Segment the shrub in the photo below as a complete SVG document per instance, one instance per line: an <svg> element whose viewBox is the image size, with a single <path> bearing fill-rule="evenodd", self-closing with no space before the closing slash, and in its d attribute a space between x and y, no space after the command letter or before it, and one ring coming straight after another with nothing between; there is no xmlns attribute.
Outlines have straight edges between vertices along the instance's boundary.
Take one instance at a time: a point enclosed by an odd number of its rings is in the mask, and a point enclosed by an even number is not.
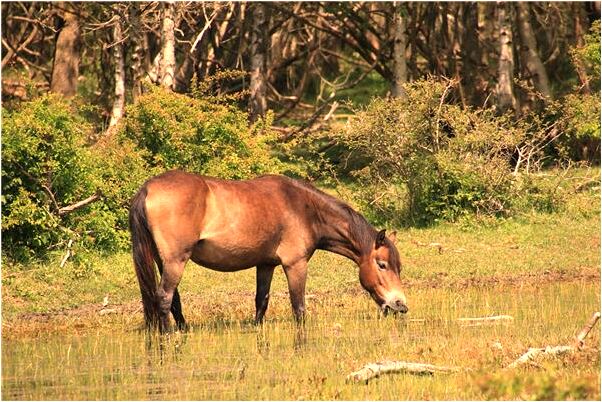
<svg viewBox="0 0 602 402"><path fill-rule="evenodd" d="M601 121L600 100L600 93L595 94L570 94L564 98L562 108L562 129L564 133L557 145L557 149L562 158L577 161L587 161L599 164L600 162Z"/></svg>
<svg viewBox="0 0 602 402"><path fill-rule="evenodd" d="M571 50L573 64L582 70L586 75L585 79L589 80L589 85L595 92L591 94L580 94L574 93L566 96L563 100L561 112L562 126L564 134L558 144L557 149L561 157L577 161L587 161L600 164L600 132L601 128L600 99L600 55L601 51L600 34L600 20L593 22L589 33L584 36L584 44Z"/></svg>
<svg viewBox="0 0 602 402"><path fill-rule="evenodd" d="M83 121L67 102L55 95L47 95L22 105L20 109L10 112L3 111L2 192L2 230L5 250L15 259L27 259L36 254L43 254L49 249L70 239L77 240L78 245L91 246L95 245L110 249L117 247L114 228L115 214L102 202L94 203L63 216L59 215L59 209L89 197L101 189L97 177L98 168L95 155L87 145L90 126Z"/></svg>
<svg viewBox="0 0 602 402"><path fill-rule="evenodd" d="M573 64L581 66L585 69L592 88L600 88L601 46L600 40L601 30L600 19L593 22L589 33L584 36L584 44L571 50Z"/></svg>
<svg viewBox="0 0 602 402"><path fill-rule="evenodd" d="M464 214L473 213L497 216L507 214L512 206L512 187L513 177L510 167L511 157L516 147L526 136L524 131L512 125L508 118L495 116L491 110L476 111L463 109L446 101L451 83L431 79L417 81L406 85L407 99L373 99L369 105L358 111L349 121L345 129L333 134L353 151L368 158L369 164L356 174L365 185L363 196L363 205L386 214L388 218L399 223L409 220L415 223L422 224L444 219L453 220ZM394 199L399 196L404 196L406 209L400 211L396 206L400 204Z"/></svg>
<svg viewBox="0 0 602 402"><path fill-rule="evenodd" d="M119 132L120 141L131 140L139 150L143 151L146 163L150 166L162 170L179 168L194 172L228 178L245 178L261 173L281 171L282 167L275 158L272 158L266 145L272 138L265 128L270 126L270 121L261 121L252 127L248 126L247 115L233 106L216 101L213 97L198 99L164 90L158 87L151 87L146 94L140 97L136 104L126 107L126 116Z"/></svg>

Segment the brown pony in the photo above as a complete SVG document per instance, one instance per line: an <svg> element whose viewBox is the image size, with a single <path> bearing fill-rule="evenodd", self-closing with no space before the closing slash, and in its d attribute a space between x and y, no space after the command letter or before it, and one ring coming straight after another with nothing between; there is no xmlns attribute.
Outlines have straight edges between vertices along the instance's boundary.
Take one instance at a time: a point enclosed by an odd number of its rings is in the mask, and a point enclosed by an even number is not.
<svg viewBox="0 0 602 402"><path fill-rule="evenodd" d="M309 184L282 176L269 175L243 181L233 181L201 176L176 170L159 175L148 180L133 198L129 216L134 264L141 291L146 323L149 328L158 327L162 332L169 327L169 313L171 309L178 328L183 329L186 325L182 312L178 287L188 260L211 269L228 272L257 267L255 304L256 308L255 323L261 323L268 305L270 287L274 270L277 265L282 265L287 279L292 307L296 320L301 322L305 313L304 297L308 262L316 249L324 249L348 257L360 267L360 283L384 311L407 312L406 300L401 288L399 254L394 244L395 233L387 237L384 230L377 231L357 212L337 199L318 190ZM153 260L157 265L161 277L158 285Z"/></svg>

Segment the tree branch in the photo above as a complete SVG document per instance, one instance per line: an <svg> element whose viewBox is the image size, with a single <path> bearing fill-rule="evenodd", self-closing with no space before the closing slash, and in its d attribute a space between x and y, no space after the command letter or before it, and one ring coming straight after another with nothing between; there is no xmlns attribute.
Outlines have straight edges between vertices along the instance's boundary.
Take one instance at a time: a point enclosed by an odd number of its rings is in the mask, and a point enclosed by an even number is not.
<svg viewBox="0 0 602 402"><path fill-rule="evenodd" d="M71 205L58 209L58 213L61 217L66 215L91 203L96 201L100 199L101 195L100 191L98 189L97 192L91 196L81 201L75 203Z"/></svg>

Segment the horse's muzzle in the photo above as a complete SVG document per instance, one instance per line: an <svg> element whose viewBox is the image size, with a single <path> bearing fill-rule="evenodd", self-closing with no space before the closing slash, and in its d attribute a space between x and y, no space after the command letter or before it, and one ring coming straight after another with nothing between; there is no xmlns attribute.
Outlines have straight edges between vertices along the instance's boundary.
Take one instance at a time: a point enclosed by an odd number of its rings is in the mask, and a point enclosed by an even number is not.
<svg viewBox="0 0 602 402"><path fill-rule="evenodd" d="M390 312L394 314L400 313L404 314L408 312L408 307L400 300L395 300L389 303L384 303L382 306L383 313L386 315Z"/></svg>

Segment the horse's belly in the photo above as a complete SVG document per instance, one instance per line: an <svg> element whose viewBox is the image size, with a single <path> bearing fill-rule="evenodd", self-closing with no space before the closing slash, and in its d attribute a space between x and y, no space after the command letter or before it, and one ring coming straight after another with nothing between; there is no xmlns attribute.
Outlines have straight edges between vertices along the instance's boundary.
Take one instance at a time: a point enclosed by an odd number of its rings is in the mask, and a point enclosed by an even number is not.
<svg viewBox="0 0 602 402"><path fill-rule="evenodd" d="M272 247L265 244L252 244L236 243L225 241L218 241L211 239L205 239L198 242L193 251L191 258L194 262L208 268L220 271L235 271L250 268L259 265L277 265L280 263L274 253Z"/></svg>

